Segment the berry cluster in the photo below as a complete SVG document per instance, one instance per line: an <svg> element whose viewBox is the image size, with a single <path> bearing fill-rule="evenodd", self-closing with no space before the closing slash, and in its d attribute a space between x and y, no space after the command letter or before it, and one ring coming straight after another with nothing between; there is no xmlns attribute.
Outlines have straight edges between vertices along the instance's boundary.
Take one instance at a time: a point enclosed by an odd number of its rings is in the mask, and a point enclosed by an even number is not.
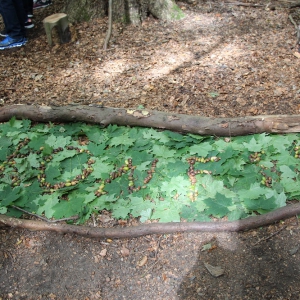
<svg viewBox="0 0 300 300"><path fill-rule="evenodd" d="M260 151L262 152L256 152L252 154L251 153L249 158L252 163L255 163L260 162L261 158L262 155L265 154L264 150Z"/></svg>
<svg viewBox="0 0 300 300"><path fill-rule="evenodd" d="M53 155L47 155L49 156L44 156L44 160L40 162L40 166L39 169L40 171L37 177L40 184L40 187L50 189L50 192L54 192L53 191L61 188L73 186L77 184L81 181L83 180L93 172L93 169L92 164L96 162L90 158L87 162L88 166L87 168L83 169L81 174L78 175L72 179L67 180L64 182L59 182L55 184L52 185L52 184L46 181L46 176L45 172L46 168L46 163L51 162L52 158L53 160ZM78 152L76 153L81 153L85 152L90 155L90 151L76 147L70 146L66 146L67 151L68 150L75 150ZM64 148L60 147L59 148L53 149L52 154L56 154L64 150ZM40 151L44 150L41 146Z"/></svg>
<svg viewBox="0 0 300 300"><path fill-rule="evenodd" d="M134 171L137 167L132 165L132 159L131 158L127 159L126 158L124 165L123 165L115 171L111 172L109 178L105 180L106 181L102 180L98 183L100 183L99 188L93 193L98 197L102 195L107 193L104 191L105 185L111 183L111 181L116 179L129 172L128 177L129 182L128 183L128 189L131 193L139 190L146 187L145 185L143 186L135 186L134 179ZM149 183L152 178L153 174L155 171L156 165L158 161L158 159L154 159L149 170L147 172L148 176L144 179L143 183L145 184Z"/></svg>
<svg viewBox="0 0 300 300"><path fill-rule="evenodd" d="M267 187L271 187L272 185L272 179L269 175L268 177L264 172L261 172L262 175L261 184L267 186Z"/></svg>
<svg viewBox="0 0 300 300"><path fill-rule="evenodd" d="M195 170L195 163L197 162L201 163L216 162L220 160L220 158L214 156L214 157L205 158L201 157L193 157L187 158L187 161L189 164L188 172L187 173L189 177L191 184L190 188L191 192L188 197L192 200L190 201L195 201L198 195L198 191L196 188L196 184L197 180L195 176L198 174L210 174L213 172L206 170Z"/></svg>
<svg viewBox="0 0 300 300"><path fill-rule="evenodd" d="M300 158L300 146L295 146L297 147L294 147L295 154L294 155L295 158Z"/></svg>

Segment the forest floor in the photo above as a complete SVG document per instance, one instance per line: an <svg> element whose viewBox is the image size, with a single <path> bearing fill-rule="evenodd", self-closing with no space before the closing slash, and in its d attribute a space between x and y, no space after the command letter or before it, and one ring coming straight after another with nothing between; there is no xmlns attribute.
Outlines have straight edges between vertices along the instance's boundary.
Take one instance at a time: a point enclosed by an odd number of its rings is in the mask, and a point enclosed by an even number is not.
<svg viewBox="0 0 300 300"><path fill-rule="evenodd" d="M255 2L262 7L244 6L219 1L206 2L196 1L194 5L178 3L187 16L182 20L170 24L151 18L147 19L141 27L114 25L108 51L102 50L107 26L107 19L71 25L72 41L64 45L48 46L42 23L43 18L60 10L62 1L56 0L52 6L35 11L35 27L28 32L29 43L23 48L0 52L0 105L23 104L53 105L76 104L97 104L113 107L136 108L140 106L155 110L214 117L233 117L251 115L300 114L300 63L295 26L290 22L289 13L299 25L299 11L278 7L274 10L266 9L265 2ZM157 235L121 240L99 240L47 232L34 232L4 228L0 228L0 299L199 299L300 299L300 226L296 217L280 223L242 233L196 233ZM213 277L205 266L207 264L224 269L224 274L219 277ZM96 226L100 226L108 220L102 216L96 219Z"/></svg>

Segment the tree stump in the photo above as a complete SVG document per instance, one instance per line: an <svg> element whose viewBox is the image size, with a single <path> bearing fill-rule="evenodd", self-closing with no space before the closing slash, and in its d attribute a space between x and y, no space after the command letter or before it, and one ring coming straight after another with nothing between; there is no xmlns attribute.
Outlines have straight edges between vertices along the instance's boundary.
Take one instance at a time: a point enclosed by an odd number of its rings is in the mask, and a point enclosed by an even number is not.
<svg viewBox="0 0 300 300"><path fill-rule="evenodd" d="M57 13L46 17L43 21L44 26L46 33L48 42L51 47L53 43L52 40L52 30L55 26L57 29L60 40L61 43L68 43L71 39L71 35L70 35L68 19L67 15L63 13Z"/></svg>

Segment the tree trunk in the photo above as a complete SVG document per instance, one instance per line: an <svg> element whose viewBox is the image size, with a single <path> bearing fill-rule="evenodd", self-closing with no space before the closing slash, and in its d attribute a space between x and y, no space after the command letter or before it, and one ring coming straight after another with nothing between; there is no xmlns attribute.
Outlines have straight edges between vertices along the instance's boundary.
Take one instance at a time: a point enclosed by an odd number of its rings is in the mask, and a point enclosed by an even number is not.
<svg viewBox="0 0 300 300"><path fill-rule="evenodd" d="M300 132L300 115L254 116L250 117L228 118L213 118L160 112L156 111L110 108L91 105L91 106L74 105L58 107L22 105L13 105L0 108L0 122L4 122L13 117L30 119L37 122L86 122L100 125L104 127L110 124L151 127L185 133L193 133L203 135L228 136L238 136L250 134L267 132L268 133L283 133Z"/></svg>
<svg viewBox="0 0 300 300"><path fill-rule="evenodd" d="M130 23L137 25L141 23L146 16L150 14L157 18L167 21L178 20L184 17L183 13L173 0L113 0L113 19L115 22ZM98 17L102 17L107 14L108 9L107 0L66 0L66 4L64 10L68 15L69 20L72 22L88 21L93 18Z"/></svg>
<svg viewBox="0 0 300 300"><path fill-rule="evenodd" d="M100 18L104 17L107 13L107 1L91 0L66 0L65 3L64 11L68 16L68 20L71 22L86 22L94 18Z"/></svg>

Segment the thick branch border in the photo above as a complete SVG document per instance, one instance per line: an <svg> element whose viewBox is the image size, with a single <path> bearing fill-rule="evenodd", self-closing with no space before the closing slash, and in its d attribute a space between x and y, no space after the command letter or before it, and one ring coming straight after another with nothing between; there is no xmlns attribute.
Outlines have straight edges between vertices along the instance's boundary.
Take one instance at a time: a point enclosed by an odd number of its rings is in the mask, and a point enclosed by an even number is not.
<svg viewBox="0 0 300 300"><path fill-rule="evenodd" d="M10 226L16 228L20 228L38 231L52 231L62 233L70 233L92 238L132 238L154 234L167 234L183 232L233 232L244 231L267 225L272 224L281 220L292 217L300 213L300 203L292 204L265 214L236 221L204 222L189 222L155 223L119 228L103 228L83 226L71 225L65 224L49 223L38 221L18 219L3 215L0 215L0 223L4 226Z"/></svg>
<svg viewBox="0 0 300 300"><path fill-rule="evenodd" d="M218 118L169 113L156 111L103 107L95 105L86 106L78 105L73 105L54 107L47 106L21 105L3 106L0 110L0 122L4 122L14 117L18 119L28 119L38 122L85 122L99 125L106 128L109 124L150 127L170 130L183 133L191 133L203 135L228 136L239 136L258 133L285 133L300 132L300 115L277 115L255 116L232 118Z"/></svg>

